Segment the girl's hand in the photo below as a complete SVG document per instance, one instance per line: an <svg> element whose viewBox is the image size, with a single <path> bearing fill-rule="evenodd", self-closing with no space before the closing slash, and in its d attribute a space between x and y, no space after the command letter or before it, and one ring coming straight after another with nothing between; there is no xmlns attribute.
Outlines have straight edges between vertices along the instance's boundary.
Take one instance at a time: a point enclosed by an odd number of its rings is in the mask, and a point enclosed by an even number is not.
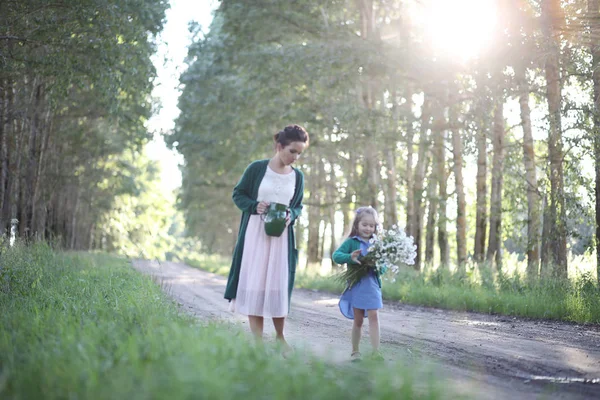
<svg viewBox="0 0 600 400"><path fill-rule="evenodd" d="M361 250L360 249L353 251L351 254L351 258L354 263L361 264L361 263L358 259L358 258L361 254Z"/></svg>
<svg viewBox="0 0 600 400"><path fill-rule="evenodd" d="M256 209L258 214L263 214L266 210L269 205L269 203L262 201L260 202L259 202Z"/></svg>

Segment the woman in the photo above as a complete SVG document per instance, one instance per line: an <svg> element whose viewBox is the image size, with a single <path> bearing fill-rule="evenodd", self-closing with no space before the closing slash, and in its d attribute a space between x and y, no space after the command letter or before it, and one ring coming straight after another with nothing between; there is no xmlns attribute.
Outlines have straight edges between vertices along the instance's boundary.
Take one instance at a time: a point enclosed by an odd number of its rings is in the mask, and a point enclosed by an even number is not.
<svg viewBox="0 0 600 400"><path fill-rule="evenodd" d="M309 136L305 129L297 125L288 125L274 136L276 154L270 159L255 161L248 166L233 191L233 201L242 212L240 227L224 298L231 301L230 308L234 311L248 316L250 328L256 338L263 339L264 318L272 318L278 341L288 348L284 335L284 323L289 310L289 304L294 282L297 257L294 233L292 228L302 209L304 178L302 172L291 166L309 145ZM264 224L261 216L272 202L288 205L285 231L278 237L269 236L265 233Z"/></svg>

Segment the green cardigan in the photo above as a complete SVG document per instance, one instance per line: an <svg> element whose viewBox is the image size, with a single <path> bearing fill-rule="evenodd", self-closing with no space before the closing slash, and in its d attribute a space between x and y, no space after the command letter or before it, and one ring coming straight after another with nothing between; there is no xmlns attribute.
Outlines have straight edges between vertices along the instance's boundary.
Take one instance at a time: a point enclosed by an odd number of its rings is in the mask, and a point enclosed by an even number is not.
<svg viewBox="0 0 600 400"><path fill-rule="evenodd" d="M237 185L234 188L232 197L235 204L242 212L241 220L236 245L233 253L233 257L227 283L224 297L229 300L235 299L237 292L242 256L244 249L244 245L245 235L250 216L257 213L256 208L259 202L257 200L259 186L266 172L269 160L253 161L246 169ZM296 174L296 181L294 194L290 203L290 222L288 232L288 268L289 272L288 277L288 296L290 299L294 283L298 252L295 246L295 237L293 227L295 221L301 213L304 188L304 177L300 170L293 168Z"/></svg>
<svg viewBox="0 0 600 400"><path fill-rule="evenodd" d="M361 248L361 243L356 237L350 237L345 240L333 254L332 257L333 261L337 264L347 264L348 268L350 268L358 264L353 261L351 257L351 253ZM382 284L380 275L378 271L376 271L376 276L379 287L381 288Z"/></svg>

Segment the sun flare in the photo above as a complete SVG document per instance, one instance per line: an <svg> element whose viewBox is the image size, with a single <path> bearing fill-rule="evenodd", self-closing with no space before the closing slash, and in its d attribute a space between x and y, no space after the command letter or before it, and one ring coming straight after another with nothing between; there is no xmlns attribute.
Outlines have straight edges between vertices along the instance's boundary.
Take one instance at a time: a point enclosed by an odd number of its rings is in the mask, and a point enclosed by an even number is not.
<svg viewBox="0 0 600 400"><path fill-rule="evenodd" d="M430 0L420 4L417 17L424 28L425 38L430 44L435 53L441 56L448 56L457 57L461 61L465 61L475 57L488 45L494 28L496 24L496 9L493 0Z"/></svg>

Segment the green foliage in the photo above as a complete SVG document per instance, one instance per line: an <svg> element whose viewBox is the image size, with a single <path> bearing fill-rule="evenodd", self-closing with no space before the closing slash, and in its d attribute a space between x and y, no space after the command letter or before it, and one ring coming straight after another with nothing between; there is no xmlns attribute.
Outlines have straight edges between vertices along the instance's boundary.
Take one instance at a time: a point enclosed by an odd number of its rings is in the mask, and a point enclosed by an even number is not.
<svg viewBox="0 0 600 400"><path fill-rule="evenodd" d="M180 79L184 87L179 103L182 113L168 142L185 156L184 181L179 200L189 234L195 235L215 253L229 254L237 231L237 211L230 201L232 187L249 161L271 155L270 136L288 122L304 123L311 134L312 144L300 165L306 173L306 204L314 211L308 218L309 230L327 221L331 206L339 212L343 206L375 198L381 202L389 195L386 179L388 163L386 152L392 148L396 172L397 207L407 205L406 167L416 168L418 143L429 140L430 118L424 119L420 99L426 98L432 111L441 109L446 140L445 169L449 175L448 212L453 214L456 193L453 189L449 129L457 130L464 142L463 159L467 198L467 247L471 252L475 226L475 176L467 171L476 169L476 138L481 132L491 139L494 102L500 95L506 103L515 101L525 88L530 92L533 107L531 113L539 193L542 197L550 191L548 177L547 114L544 71L548 45L535 16L539 14L539 2L524 2L521 7L502 7L488 50L483 48L478 58L464 64L451 54L435 54L424 25L412 19L413 3L405 1L342 2L337 0L315 1L226 0L219 5L208 35L203 38L195 27L196 39L188 53L189 67ZM579 18L586 5L583 1L560 2L573 35L565 37L561 54L561 67L564 77L562 121L565 150L563 167L570 252L583 255L593 244L592 220L591 149L593 140L591 72L593 68L587 41L587 22ZM502 237L504 249L525 257L527 238L527 204L522 142L520 126L506 126L502 214ZM368 174L366 146L375 143L374 177ZM426 167L425 185L439 178L436 171ZM457 121L446 121L446 109L456 107ZM411 148L407 143L409 127L414 131ZM373 5L367 18L361 4ZM373 23L371 33L364 32L367 20ZM447 216L451 239L453 215ZM413 165L405 165L411 150ZM490 152L487 172L489 176L492 156ZM518 120L518 104L513 117ZM424 208L430 199L424 195Z"/></svg>
<svg viewBox="0 0 600 400"><path fill-rule="evenodd" d="M177 399L200 398L241 399L329 399L333 398L358 399L414 398L441 399L441 387L434 376L420 377L411 369L398 366L365 365L365 369L331 365L310 357L285 360L277 356L275 348L252 345L250 338L234 326L202 324L182 314L151 279L134 271L123 258L99 254L94 255L79 253L55 254L47 245L3 249L0 258L0 363L0 397L8 399L36 398L55 399L71 398L88 399L125 398L133 399L162 398ZM30 286L40 276L38 286Z"/></svg>
<svg viewBox="0 0 600 400"><path fill-rule="evenodd" d="M391 111L380 104L370 109L365 108L360 88L362 80L378 79L381 85L388 83L391 75L398 78L402 72L401 66L390 62L390 55L403 66L403 59L393 54L394 48L375 41L364 40L358 34L359 9L354 5L345 6L337 1L318 2L306 1L282 3L266 1L250 2L234 0L223 2L217 11L208 35L202 38L195 30L197 39L189 49L188 56L189 67L180 79L184 87L179 103L181 111L174 133L168 137L169 144L182 153L185 159L180 206L185 211L186 225L190 234L196 235L215 252L226 253L231 251L230 237L222 235L215 237L209 226L236 235L239 217L229 198L232 188L248 163L254 159L268 157L272 151L272 136L287 123L302 123L311 134L310 159L299 163L309 178L315 179L321 168L317 160L329 165L350 164L346 150L360 147L369 141L396 136L397 128L390 120ZM334 190L332 202L341 199L342 193ZM310 193L311 201L318 198L315 193ZM384 55L381 51L384 47L390 51ZM365 179L367 172L361 172L360 177ZM341 188L347 178L342 176ZM367 193L366 186L359 191Z"/></svg>
<svg viewBox="0 0 600 400"><path fill-rule="evenodd" d="M94 233L95 237L94 247L100 249L128 256L149 259L165 259L166 253L173 250L178 239L184 233L170 230L182 216L174 209L175 194L163 192L160 186L159 172L152 161L143 154L128 152L124 152L119 160L115 160L111 169L120 169L127 172L127 176L123 176L124 181L120 191L116 193L105 213L101 215ZM106 191L113 180L106 180L102 183L107 186Z"/></svg>
<svg viewBox="0 0 600 400"><path fill-rule="evenodd" d="M16 140L3 140L0 146L12 173L29 190L25 192L27 208L18 215L2 215L2 231L10 218L18 218L23 228L20 234L61 240L63 246L88 249L92 240L90 233L114 204L115 198L124 194L137 195L137 168L131 164L132 158L152 136L144 126L152 111L150 96L156 72L150 58L155 50L154 37L161 29L168 2L164 0L132 1L109 0L93 1L83 0L51 3L36 0L23 2L9 1L0 3L0 22L3 37L0 41L0 79L3 89L0 94L8 119L3 128L12 130L3 133ZM4 210L16 209L16 193L6 193ZM8 192L16 185L11 183L7 185Z"/></svg>

